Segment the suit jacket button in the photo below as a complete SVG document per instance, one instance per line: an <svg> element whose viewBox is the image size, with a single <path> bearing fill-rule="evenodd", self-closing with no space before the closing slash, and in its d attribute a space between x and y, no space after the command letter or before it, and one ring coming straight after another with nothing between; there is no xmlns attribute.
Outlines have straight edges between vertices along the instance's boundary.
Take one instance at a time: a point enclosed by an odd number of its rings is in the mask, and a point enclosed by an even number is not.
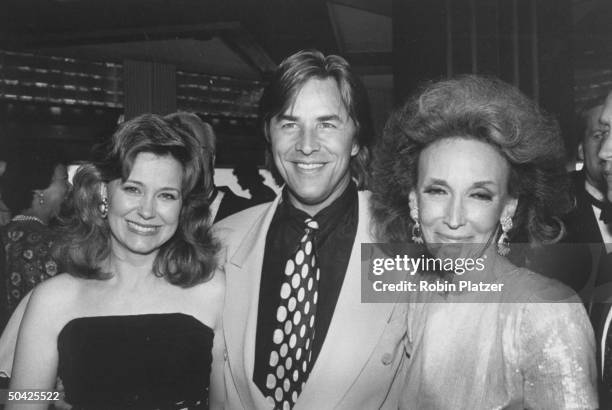
<svg viewBox="0 0 612 410"><path fill-rule="evenodd" d="M384 365L389 365L393 361L393 357L391 353L384 353L381 360Z"/></svg>

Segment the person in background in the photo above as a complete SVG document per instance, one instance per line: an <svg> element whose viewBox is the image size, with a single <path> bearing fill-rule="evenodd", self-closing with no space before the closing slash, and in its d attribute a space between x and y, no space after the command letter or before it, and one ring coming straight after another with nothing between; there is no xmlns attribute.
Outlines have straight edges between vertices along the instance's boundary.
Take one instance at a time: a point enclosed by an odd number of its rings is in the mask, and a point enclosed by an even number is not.
<svg viewBox="0 0 612 410"><path fill-rule="evenodd" d="M59 261L51 255L50 250L57 234L48 226L58 214L69 190L68 176L64 159L57 153L50 149L43 151L27 151L11 162L3 178L5 184L3 198L14 216L9 224L2 229L2 240L6 253L5 275L2 280L5 288L3 299L4 310L1 324L3 328L10 315L24 296L39 283L57 274L61 269Z"/></svg>
<svg viewBox="0 0 612 410"><path fill-rule="evenodd" d="M480 261L482 267L456 273L422 270L416 279L444 286L444 290L409 294L407 349L410 356L400 409L598 409L594 337L584 306L571 290L557 281L513 265L505 256L512 249L508 243L518 237L527 237L530 245L558 240L564 231L560 218L572 204L566 189L563 146L557 124L516 88L497 79L474 76L463 76L429 85L415 95L389 119L375 156L373 179L373 213L380 242L420 242L433 258ZM481 291L449 286L463 281L485 285Z"/></svg>
<svg viewBox="0 0 612 410"><path fill-rule="evenodd" d="M251 197L250 201L252 206L275 200L276 194L273 189L264 184L264 178L260 175L259 170L255 162L247 159L242 159L234 168L233 173L236 177L238 182L242 189L246 190L250 193Z"/></svg>
<svg viewBox="0 0 612 410"><path fill-rule="evenodd" d="M606 198L606 184L603 172L603 162L598 155L605 133L604 127L599 121L604 107L603 98L585 107L581 112L580 119L584 125L582 137L578 149L578 157L583 163L582 170L572 172L572 180L576 197L576 220L572 219L568 225L569 234L581 242L604 243L612 243L612 204Z"/></svg>
<svg viewBox="0 0 612 410"><path fill-rule="evenodd" d="M589 307L593 294L594 286L612 276L612 204L605 197L606 188L603 173L602 162L598 155L601 144L604 139L604 131L599 119L603 110L604 97L590 101L580 111L578 120L580 125L578 131L580 138L578 149L578 159L583 162L583 169L571 172L572 191L574 199L574 208L562 218L566 227L566 234L559 243L545 246L533 250L529 256L528 268L537 272L559 280L572 288L580 294L591 313L592 318L599 315Z"/></svg>
<svg viewBox="0 0 612 410"><path fill-rule="evenodd" d="M214 184L214 177L216 157L216 135L211 125L201 120L196 114L187 112L177 112L165 116L169 120L178 123L194 135L200 143L201 151L207 166L207 177L210 181L213 187L209 200L212 221L216 222L232 214L236 213L253 205L248 199L237 195L227 186L216 187Z"/></svg>
<svg viewBox="0 0 612 410"><path fill-rule="evenodd" d="M361 303L361 243L374 241L370 231L369 192L357 191L366 181L373 135L366 90L344 58L310 50L296 53L282 62L266 87L260 102L260 115L269 149L278 173L286 183L282 193L273 202L256 206L230 216L215 226L226 247L227 258L223 267L227 280L226 302L223 316L227 355L225 374L228 409L396 409L407 358L402 347L406 335L405 304L385 303Z"/></svg>
<svg viewBox="0 0 612 410"><path fill-rule="evenodd" d="M198 409L221 408L224 402L221 315L225 288L223 273L214 274L219 243L211 236L207 200L211 188L197 142L191 134L156 115L142 115L121 124L108 145L104 156L98 163L82 165L74 176L74 189L69 202L71 212L58 227L60 234L53 251L66 262L66 272L38 285L31 294L20 326L9 389L54 390L58 376L63 385L66 403L78 409ZM47 409L48 403L9 402L7 408Z"/></svg>
<svg viewBox="0 0 612 410"><path fill-rule="evenodd" d="M612 326L609 326L612 322L612 262L609 269L600 269L600 275L597 279L591 315L597 342L597 361L600 379L600 408L612 408ZM599 157L603 183L600 187L605 195L608 203L612 202L612 91L607 96L600 114L598 127L601 131L598 156ZM599 291L603 291L600 295Z"/></svg>

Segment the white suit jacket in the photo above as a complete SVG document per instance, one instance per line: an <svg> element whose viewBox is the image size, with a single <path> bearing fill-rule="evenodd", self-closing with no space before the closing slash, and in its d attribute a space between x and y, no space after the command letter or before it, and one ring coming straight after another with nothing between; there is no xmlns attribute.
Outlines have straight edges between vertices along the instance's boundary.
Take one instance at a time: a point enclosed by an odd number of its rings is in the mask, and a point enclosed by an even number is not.
<svg viewBox="0 0 612 410"><path fill-rule="evenodd" d="M406 338L406 305L401 303L361 303L361 243L374 242L371 234L369 204L369 192L359 192L359 219L356 236L344 280L326 338L306 384L293 410L398 408L399 395L404 381L407 359L404 346ZM220 222L216 227L226 249L224 268L226 276L226 294L223 321L226 347L225 358L225 381L227 393L226 408L252 410L273 409L252 379L254 366L256 330L258 313L260 280L267 232L281 196L271 203L263 204L235 214Z"/></svg>

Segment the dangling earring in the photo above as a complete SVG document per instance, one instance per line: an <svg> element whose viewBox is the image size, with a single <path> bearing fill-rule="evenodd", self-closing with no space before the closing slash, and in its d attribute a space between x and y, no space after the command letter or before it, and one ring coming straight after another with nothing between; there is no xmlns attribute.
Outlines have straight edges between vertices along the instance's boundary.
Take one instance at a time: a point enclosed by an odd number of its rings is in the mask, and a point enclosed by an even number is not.
<svg viewBox="0 0 612 410"><path fill-rule="evenodd" d="M43 205L45 201L44 198L44 193L40 192L41 193L38 193L39 200L39 204L42 205Z"/></svg>
<svg viewBox="0 0 612 410"><path fill-rule="evenodd" d="M108 213L108 201L107 197L104 197L103 196L102 201L99 205L99 210L101 214L102 218L106 218Z"/></svg>
<svg viewBox="0 0 612 410"><path fill-rule="evenodd" d="M497 247L497 251L499 255L503 256L507 256L510 252L510 242L508 236L508 232L513 228L513 224L512 219L508 216L504 216L500 221L501 228L502 232L498 240Z"/></svg>
<svg viewBox="0 0 612 410"><path fill-rule="evenodd" d="M105 184L101 183L99 187L99 192L100 198L102 198L100 203L99 204L98 208L101 214L102 218L106 218L108 213L108 197L107 188Z"/></svg>
<svg viewBox="0 0 612 410"><path fill-rule="evenodd" d="M424 242L421 231L420 227L419 220L418 208L415 207L410 210L410 217L414 220L414 224L412 228L412 241L417 244L423 244Z"/></svg>

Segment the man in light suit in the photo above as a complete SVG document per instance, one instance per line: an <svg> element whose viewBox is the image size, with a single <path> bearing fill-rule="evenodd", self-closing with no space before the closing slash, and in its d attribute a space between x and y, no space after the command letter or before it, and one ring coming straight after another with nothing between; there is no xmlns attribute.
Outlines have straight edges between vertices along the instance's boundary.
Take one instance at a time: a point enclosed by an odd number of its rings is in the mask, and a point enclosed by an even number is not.
<svg viewBox="0 0 612 410"><path fill-rule="evenodd" d="M260 116L276 171L285 182L284 190L273 202L254 207L229 217L216 226L227 251L224 267L227 283L224 316L226 351L225 375L228 409L363 409L396 408L407 360L403 345L406 335L405 304L361 303L361 243L375 242L371 233L368 192L357 191L364 184L373 134L365 90L345 60L337 56L325 56L317 51L301 51L283 61L265 90L260 103Z"/></svg>

